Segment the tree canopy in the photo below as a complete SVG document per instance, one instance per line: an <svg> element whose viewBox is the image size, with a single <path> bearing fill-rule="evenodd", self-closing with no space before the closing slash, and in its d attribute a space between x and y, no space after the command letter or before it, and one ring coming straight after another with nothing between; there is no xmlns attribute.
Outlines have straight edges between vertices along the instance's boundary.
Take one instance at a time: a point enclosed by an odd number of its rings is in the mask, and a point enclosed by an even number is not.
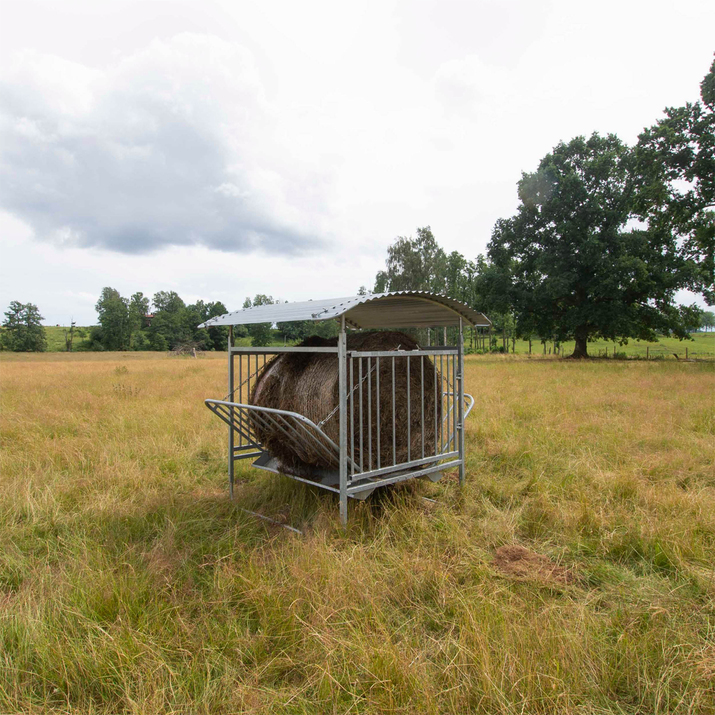
<svg viewBox="0 0 715 715"><path fill-rule="evenodd" d="M649 226L650 230L665 234L672 234L678 238L681 255L689 261L690 271L687 281L690 290L702 293L710 306L715 303L715 60L701 84L701 100L678 108L666 108L665 117L641 134L635 150L634 174L637 182L637 192L634 198L635 211Z"/></svg>
<svg viewBox="0 0 715 715"><path fill-rule="evenodd" d="M535 173L524 174L519 184L520 204L516 216L497 221L487 253L502 282L495 281L515 313L518 331L562 340L575 339L574 357L587 356L587 342L592 339L624 340L628 338L655 340L657 332L687 337L687 326L692 324L691 309L673 306L675 292L688 284L687 264L672 233L633 226L635 190L630 150L614 135L602 137L595 133L588 139L579 136L567 144L561 143L541 161Z"/></svg>
<svg viewBox="0 0 715 715"><path fill-rule="evenodd" d="M0 336L0 346L4 349L19 352L38 352L45 351L47 346L45 330L41 323L43 319L36 305L29 303L24 304L13 300L5 314L5 319L3 323L3 330Z"/></svg>

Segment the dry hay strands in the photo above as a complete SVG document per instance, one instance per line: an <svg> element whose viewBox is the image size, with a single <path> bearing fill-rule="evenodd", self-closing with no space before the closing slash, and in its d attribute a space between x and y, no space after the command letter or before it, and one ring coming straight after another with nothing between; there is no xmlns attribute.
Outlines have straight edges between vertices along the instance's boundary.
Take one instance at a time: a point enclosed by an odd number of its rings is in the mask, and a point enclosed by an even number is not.
<svg viewBox="0 0 715 715"><path fill-rule="evenodd" d="M409 357L409 381L407 356L380 358L370 358L354 359L348 409L348 453L362 472L379 467L384 467L427 456L435 453L435 434L439 429L442 416L442 380L429 357ZM270 360L258 378L251 395L251 404L294 412L306 417L316 424L335 444L339 444L339 383L337 355L321 353L284 353ZM308 467L338 468L337 458L330 456L310 439L287 435L283 429L253 419L253 428L263 448L270 452L290 471L301 471ZM347 350L364 351L418 350L420 346L409 336L400 332L387 331L348 334ZM310 337L299 346L337 346L337 340ZM394 410L393 405L393 360L394 364ZM362 362L362 380L358 364ZM408 410L408 383L410 397Z"/></svg>

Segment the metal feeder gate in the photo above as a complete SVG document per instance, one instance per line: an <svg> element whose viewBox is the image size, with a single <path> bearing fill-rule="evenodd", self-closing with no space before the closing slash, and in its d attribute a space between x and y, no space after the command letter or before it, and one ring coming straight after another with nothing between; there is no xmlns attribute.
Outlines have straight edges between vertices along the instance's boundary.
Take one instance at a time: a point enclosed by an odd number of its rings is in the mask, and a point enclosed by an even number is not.
<svg viewBox="0 0 715 715"><path fill-rule="evenodd" d="M484 315L455 300L432 293L408 291L325 300L256 306L213 318L198 327L228 326L228 394L225 400L206 399L205 405L228 425L228 470L230 495L233 499L235 460L254 459L252 466L328 490L339 495L341 523L346 524L348 498L365 499L375 488L424 475L437 482L445 469L458 468L460 484L465 480L465 419L475 402L472 396L464 393L463 328L465 323L480 329L492 326ZM279 353L335 353L338 363L339 404L316 423L296 412L249 404L251 391L268 360ZM316 322L335 319L340 325L337 347L234 347L233 325L311 320ZM442 345L427 346L416 350L359 351L347 349L346 329L405 328L432 328L443 327ZM253 425L283 433L287 439L305 441L339 468L333 469L314 467L309 475L289 471L261 445ZM408 415L412 400L421 401L421 421L407 424L407 459L399 461L395 441L395 370L407 370L406 395ZM434 392L434 431L426 446L424 397L427 390ZM380 392L380 362L387 361L392 373L391 398ZM380 415L386 410L392 413L393 433L380 434ZM330 420L339 420L339 439L337 443L321 429ZM458 345L447 346L447 327L458 327ZM435 369L434 379L425 380L424 359L431 358ZM384 463L381 440L392 442L392 459ZM418 392L410 389L410 371L421 377ZM412 430L419 432L421 437L416 455L411 446ZM373 440L372 419L375 414L377 430ZM362 429L365 415L369 429ZM359 457L355 457L356 440Z"/></svg>

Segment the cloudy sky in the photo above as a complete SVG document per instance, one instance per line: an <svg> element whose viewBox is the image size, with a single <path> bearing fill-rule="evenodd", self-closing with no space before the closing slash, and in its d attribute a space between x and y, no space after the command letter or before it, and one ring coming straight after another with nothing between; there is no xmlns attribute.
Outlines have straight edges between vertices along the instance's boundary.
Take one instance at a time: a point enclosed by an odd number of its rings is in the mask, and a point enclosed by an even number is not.
<svg viewBox="0 0 715 715"><path fill-rule="evenodd" d="M711 0L587 2L572 0L390 0L353 2L312 0L0 0L0 310L12 300L37 303L47 323L95 323L94 305L103 286L115 287L124 295L174 289L186 300L221 300L232 310L258 291L288 300L348 295L373 282L392 240L428 223L444 248L473 258L485 250L495 220L515 212L517 180L559 141L595 131L614 132L631 143L665 108L695 100L714 51L715 4Z"/></svg>

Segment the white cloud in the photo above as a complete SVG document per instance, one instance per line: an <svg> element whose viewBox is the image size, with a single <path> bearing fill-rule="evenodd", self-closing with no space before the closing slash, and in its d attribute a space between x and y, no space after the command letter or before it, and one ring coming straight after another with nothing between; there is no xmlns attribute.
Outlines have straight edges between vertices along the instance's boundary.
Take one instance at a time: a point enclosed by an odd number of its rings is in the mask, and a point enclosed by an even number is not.
<svg viewBox="0 0 715 715"><path fill-rule="evenodd" d="M265 97L251 54L241 46L213 37L184 33L165 41L157 40L102 71L34 52L22 52L0 85L3 110L0 122L2 205L28 223L38 237L66 245L103 247L122 252L143 253L168 245L200 244L227 251L244 252L258 247L277 253L297 253L319 245L325 198L311 186L311 166L297 166L294 156L287 162L276 137L275 115Z"/></svg>

